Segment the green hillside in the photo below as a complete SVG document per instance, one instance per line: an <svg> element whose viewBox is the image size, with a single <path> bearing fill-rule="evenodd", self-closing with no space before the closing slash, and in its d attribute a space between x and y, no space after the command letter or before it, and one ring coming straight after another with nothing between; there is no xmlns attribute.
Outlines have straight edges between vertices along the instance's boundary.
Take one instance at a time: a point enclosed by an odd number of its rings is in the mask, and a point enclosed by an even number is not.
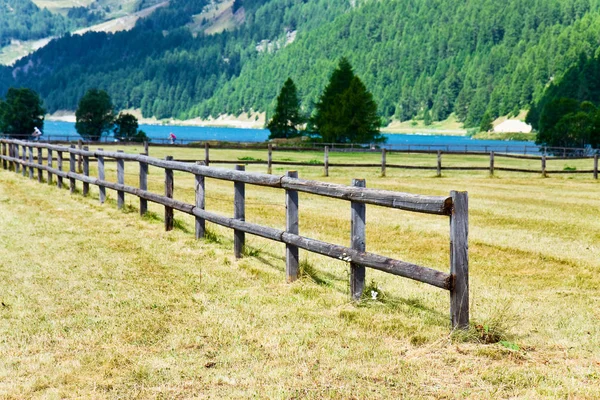
<svg viewBox="0 0 600 400"><path fill-rule="evenodd" d="M45 8L41 9L30 0L0 0L0 48L10 43L11 40L31 40L43 38L56 35L61 35L68 31L72 26L68 19L60 15L53 14Z"/></svg>
<svg viewBox="0 0 600 400"><path fill-rule="evenodd" d="M202 0L173 2L141 21L132 31L113 34L91 33L81 36L68 36L54 42L18 63L10 70L0 71L0 91L12 86L28 86L40 92L49 110L74 109L80 96L90 87L106 88L120 108L141 108L145 116L181 118L271 110L281 85L290 76L296 82L305 109L310 112L338 59L347 56L357 73L373 93L383 117L404 120L421 117L427 109L435 120L443 120L453 113L468 126L476 126L485 112L495 116L517 113L539 99L548 83L561 77L579 58L580 54L595 56L600 35L600 0L522 0L463 2L452 0L384 0L380 1L316 0L236 0L234 17L241 22L236 30L211 35L188 29L209 2Z"/></svg>

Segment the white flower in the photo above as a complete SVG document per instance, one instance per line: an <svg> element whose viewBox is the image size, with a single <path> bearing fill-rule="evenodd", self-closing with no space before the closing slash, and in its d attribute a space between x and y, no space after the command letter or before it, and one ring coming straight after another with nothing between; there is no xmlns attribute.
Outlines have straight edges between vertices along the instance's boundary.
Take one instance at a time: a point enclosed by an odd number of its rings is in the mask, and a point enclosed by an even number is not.
<svg viewBox="0 0 600 400"><path fill-rule="evenodd" d="M373 290L371 292L371 296L373 300L376 300L378 295L378 292Z"/></svg>

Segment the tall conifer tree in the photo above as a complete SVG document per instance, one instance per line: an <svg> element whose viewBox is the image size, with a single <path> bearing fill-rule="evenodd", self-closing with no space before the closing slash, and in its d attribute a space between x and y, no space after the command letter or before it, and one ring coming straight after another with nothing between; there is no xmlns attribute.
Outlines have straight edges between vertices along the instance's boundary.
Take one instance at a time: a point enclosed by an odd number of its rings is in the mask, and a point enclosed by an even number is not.
<svg viewBox="0 0 600 400"><path fill-rule="evenodd" d="M277 99L277 103L274 115L267 125L267 127L271 132L269 139L276 138L289 138L298 136L298 126L305 122L300 110L300 103L298 98L296 86L291 78L288 78L284 84Z"/></svg>

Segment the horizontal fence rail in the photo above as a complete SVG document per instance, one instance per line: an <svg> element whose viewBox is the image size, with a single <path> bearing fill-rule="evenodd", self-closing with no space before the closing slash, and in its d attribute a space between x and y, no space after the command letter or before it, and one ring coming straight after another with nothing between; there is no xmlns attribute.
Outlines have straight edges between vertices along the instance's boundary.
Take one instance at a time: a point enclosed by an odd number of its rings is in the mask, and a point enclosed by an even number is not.
<svg viewBox="0 0 600 400"><path fill-rule="evenodd" d="M538 145L519 145L500 141L496 144L447 144L425 143L393 143L376 144L342 143L301 142L301 146L284 143L270 143L258 141L251 142L231 141L220 141L208 139L190 138L175 139L165 138L151 138L151 144L156 145L191 146L203 146L206 142L215 147L226 148L247 148L266 149L269 145L288 150L301 149L322 151L324 147L337 152L377 151L383 148L394 151L417 153L433 153L440 151L447 153L467 154L482 153L488 154L491 152L512 154L531 155L551 154L560 157L569 158L586 156L591 157L595 154L600 154L600 149L565 147L558 147ZM78 135L68 135L52 134L39 137L39 142L75 143L84 140ZM86 141L87 145L100 144L115 144L142 143L121 141L107 136L98 141ZM32 138L25 135L20 140L29 140Z"/></svg>
<svg viewBox="0 0 600 400"><path fill-rule="evenodd" d="M466 192L451 192L449 196L427 196L365 188L365 180L355 180L351 186L299 179L295 171L282 175L275 175L245 172L242 164L234 170L209 167L208 153L205 161L191 163L172 160L172 156L161 160L147 156L101 150L91 151L86 147L68 147L38 142L29 142L11 139L0 139L2 168L16 172L29 170L29 175L32 180L36 169L38 181L43 181L43 171L47 171L48 183L55 177L59 188L63 186L63 179L68 179L71 193L76 191L76 180L83 183L83 196L89 196L89 185L98 186L100 203L105 203L107 188L117 192L119 209L124 206L125 193L140 198L140 214L146 214L148 201L165 206L165 230L173 230L173 209L196 217L196 239L204 238L206 221L234 230L235 257L242 257L246 233L286 244L286 280L291 283L298 278L299 268L298 248L351 263L350 287L353 300L361 300L365 283L365 267L422 282L449 291L452 328L467 328L469 323L468 256L468 197ZM365 229L367 204L414 212L446 216L450 218L450 273L367 252ZM324 242L300 235L298 227L298 196L300 192L349 201L352 211L350 247ZM286 193L286 231L245 221L245 184L283 189ZM206 211L204 201L206 188L204 177L234 182L234 218ZM174 185L173 171L187 172L195 176L196 199L194 205L173 199ZM165 170L164 195L150 192L147 185L148 165ZM139 163L139 187L127 185L124 180L125 161ZM117 161L117 182L106 181L104 164L109 160ZM96 161L98 177L89 176L89 164ZM68 154L68 170L64 169L64 154ZM42 154L42 148L47 151L46 164ZM33 149L37 149L37 158L33 159ZM53 156L56 152L56 168ZM82 160L78 169L78 158Z"/></svg>

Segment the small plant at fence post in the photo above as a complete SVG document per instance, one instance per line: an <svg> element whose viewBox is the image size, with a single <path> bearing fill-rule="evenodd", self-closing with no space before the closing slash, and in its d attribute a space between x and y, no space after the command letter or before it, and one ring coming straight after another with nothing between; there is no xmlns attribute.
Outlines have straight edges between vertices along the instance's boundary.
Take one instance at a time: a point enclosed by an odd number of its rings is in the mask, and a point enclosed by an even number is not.
<svg viewBox="0 0 600 400"><path fill-rule="evenodd" d="M69 170L70 173L75 173L76 163L76 156L73 152L69 152L70 159ZM75 193L76 189L76 179L72 177L69 178L70 184L70 192L71 194ZM71 149L75 149L75 145L71 145L70 147Z"/></svg>
<svg viewBox="0 0 600 400"><path fill-rule="evenodd" d="M267 160L268 165L267 172L268 174L272 174L272 145L270 142L268 145L268 162Z"/></svg>
<svg viewBox="0 0 600 400"><path fill-rule="evenodd" d="M174 194L174 178L172 169L165 168L165 197L172 199ZM165 231L172 231L174 227L174 213L173 208L166 206L165 205L164 212ZM172 156L166 156L165 159L166 161L170 161L174 160Z"/></svg>
<svg viewBox="0 0 600 400"><path fill-rule="evenodd" d="M104 156L101 155L97 155L98 169L98 178L101 182L105 180L105 167ZM100 204L104 204L104 203L106 199L106 188L103 186L99 185L99 200ZM97 151L101 152L104 150L100 147Z"/></svg>
<svg viewBox="0 0 600 400"><path fill-rule="evenodd" d="M489 171L490 169L490 175L493 176L494 176L494 167L495 169L494 162L495 161L494 158L495 156L493 151L491 152L490 153L490 166Z"/></svg>
<svg viewBox="0 0 600 400"><path fill-rule="evenodd" d="M63 152L61 151L57 151L57 169L62 172L63 170ZM60 190L63 186L63 178L61 175L57 175L57 186Z"/></svg>
<svg viewBox="0 0 600 400"><path fill-rule="evenodd" d="M286 232L298 235L299 233L299 198L297 190L286 189ZM299 250L297 246L286 244L286 281L289 283L296 281L298 279L299 267ZM286 175L289 178L298 178L298 171L288 171Z"/></svg>
<svg viewBox="0 0 600 400"><path fill-rule="evenodd" d="M441 177L442 173L442 154L441 150L438 150L437 153L437 177Z"/></svg>
<svg viewBox="0 0 600 400"><path fill-rule="evenodd" d="M351 243L350 247L363 253L366 249L366 205L363 203L351 202ZM361 299L365 285L366 267L350 262L350 289L352 300L357 301ZM353 179L351 186L363 188L367 187L365 179Z"/></svg>
<svg viewBox="0 0 600 400"><path fill-rule="evenodd" d="M117 163L117 180L119 185L124 185L125 181L124 163L124 159L118 157L116 161ZM125 191L117 191L117 203L118 209L123 209L125 202ZM117 153L123 153L123 150L118 150Z"/></svg>
<svg viewBox="0 0 600 400"><path fill-rule="evenodd" d="M329 147L327 146L325 146L324 151L324 176L327 177L329 176Z"/></svg>
<svg viewBox="0 0 600 400"><path fill-rule="evenodd" d="M148 164L144 162L140 161L139 164L139 186L140 190L144 191L148 190L147 182L148 170ZM146 199L139 197L140 205L140 215L143 216L147 213L148 207L148 203ZM141 155L146 155L147 147L147 142L144 142L146 149L144 153L141 153Z"/></svg>
<svg viewBox="0 0 600 400"><path fill-rule="evenodd" d="M468 264L468 193L453 191L450 194L453 201L453 206L452 213L450 217L450 252L451 274L453 281L450 292L451 310L451 321L453 329L467 329L469 326L469 293Z"/></svg>
<svg viewBox="0 0 600 400"><path fill-rule="evenodd" d="M33 179L34 175L34 169L33 164L34 160L33 153L33 147L29 146L28 149L28 155L27 160L29 163L29 169L28 167L29 173L29 178L32 179Z"/></svg>
<svg viewBox="0 0 600 400"><path fill-rule="evenodd" d="M84 176L89 177L89 156L84 154L83 159L83 172ZM83 196L86 197L89 195L89 183L85 182L83 184ZM83 149L85 151L89 151L89 150L88 146L84 146Z"/></svg>
<svg viewBox="0 0 600 400"><path fill-rule="evenodd" d="M49 168L53 168L53 152L49 147L47 150L47 163ZM47 173L47 180L49 185L52 185L52 172L48 170Z"/></svg>
<svg viewBox="0 0 600 400"><path fill-rule="evenodd" d="M40 147L38 148L37 149L37 163L39 166L37 170L38 174L38 182L41 183L43 182L43 171L41 167L43 165L43 161L42 148Z"/></svg>
<svg viewBox="0 0 600 400"><path fill-rule="evenodd" d="M195 205L197 209L201 210L205 210L205 177L196 173L195 178ZM196 216L195 221L195 235L196 239L200 239L205 237L206 229L206 224L204 219ZM204 161L197 161L196 164L199 165L204 165Z"/></svg>
<svg viewBox="0 0 600 400"><path fill-rule="evenodd" d="M382 149L381 158L381 176L384 177L386 176L386 156L387 152L385 148Z"/></svg>
<svg viewBox="0 0 600 400"><path fill-rule="evenodd" d="M234 219L245 221L245 184L242 182L234 182ZM245 232L238 230L234 230L234 253L236 258L242 258L243 250L245 243ZM245 165L236 165L235 170L238 171L245 171Z"/></svg>
<svg viewBox="0 0 600 400"><path fill-rule="evenodd" d="M205 161L205 166L209 166L210 165L209 150L210 147L208 142L206 142L205 145L205 158L204 163Z"/></svg>

